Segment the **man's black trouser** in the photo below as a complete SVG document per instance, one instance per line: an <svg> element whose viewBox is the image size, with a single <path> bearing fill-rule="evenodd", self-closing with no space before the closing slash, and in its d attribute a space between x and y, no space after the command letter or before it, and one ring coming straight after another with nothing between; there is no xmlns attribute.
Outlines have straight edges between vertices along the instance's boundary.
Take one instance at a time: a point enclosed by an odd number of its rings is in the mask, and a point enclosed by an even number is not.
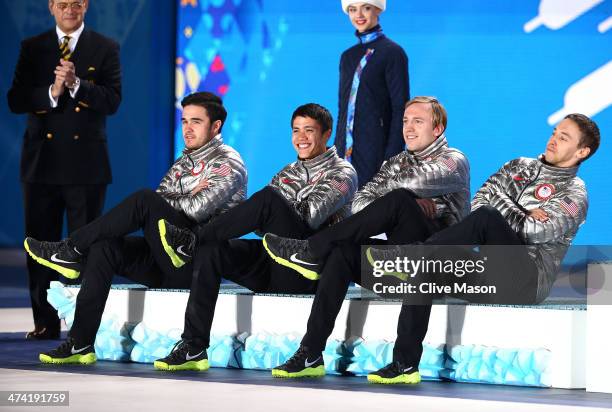
<svg viewBox="0 0 612 412"><path fill-rule="evenodd" d="M25 225L25 235L42 241L59 241L62 236L62 229L65 213L68 234L90 222L102 213L106 191L106 184L77 185L61 185L30 183L24 182L22 186L24 199ZM58 273L35 262L27 253L27 262L29 286L35 329L46 328L51 332L60 330L60 322L55 309L47 302L47 290L51 281L58 279Z"/></svg>
<svg viewBox="0 0 612 412"><path fill-rule="evenodd" d="M378 199L360 212L345 221L354 224L355 237L344 243L340 242L335 230L344 235L350 235L350 227L343 227L345 222L329 229L331 235L326 239L324 230L308 240L311 246L320 257L328 255L308 321L307 333L301 342L313 351L323 351L327 338L333 329L334 323L351 280L369 288L369 282L363 283L359 276L360 250L356 242L363 242L368 240L357 236L368 235L359 227L378 232L386 232L390 244L407 244L427 239L431 232L419 206L410 192L400 189ZM436 233L425 242L434 245L500 244L507 245L518 245L523 244L496 209L484 207L471 214L461 222ZM418 366L422 352L422 342L425 336L431 310L431 304L423 305L402 305L397 327L398 336L395 343L393 358L406 364ZM532 277L536 276L535 266L524 249L524 254L515 256L515 265L508 265L506 261L488 262L499 269L498 276L503 277L515 276L516 270L523 271ZM336 244L335 249L327 246Z"/></svg>
<svg viewBox="0 0 612 412"><path fill-rule="evenodd" d="M351 282L363 284L360 274L360 245L376 243L369 237L386 232L388 244L408 244L425 240L437 230L437 226L424 215L413 193L404 189L397 189L376 200L356 214L335 225L320 232L309 238L310 248L314 254L325 262L307 325L307 332L301 343L314 352L318 352L324 349L327 338L333 329L336 318ZM413 327L408 317L411 313L403 309L398 330L407 331ZM430 306L414 306L413 309L423 316L429 316ZM405 338L406 333L399 334L398 341Z"/></svg>
<svg viewBox="0 0 612 412"><path fill-rule="evenodd" d="M114 275L118 274L150 287L177 288L188 288L191 282L192 264L187 264L176 270L163 249L158 230L158 220L162 218L179 227L189 227L192 223L185 215L172 207L158 194L151 190L146 189L134 193L105 214L72 234L71 239L74 245L82 252L87 254L81 274L82 282L76 303L75 319L69 334L81 345L93 344L101 319ZM126 237L126 235L142 229L144 237Z"/></svg>
<svg viewBox="0 0 612 412"><path fill-rule="evenodd" d="M222 277L232 281L255 292L299 294L312 294L316 290L317 282L306 279L292 270L275 264L264 249L261 240L245 240L236 238L254 231L275 233L285 237L302 238L312 234L312 230L277 191L268 186L256 193L245 202L228 211L208 224L200 227L198 234L200 244L194 258L194 273L185 316L183 339L196 346L205 348L209 346L210 332Z"/></svg>

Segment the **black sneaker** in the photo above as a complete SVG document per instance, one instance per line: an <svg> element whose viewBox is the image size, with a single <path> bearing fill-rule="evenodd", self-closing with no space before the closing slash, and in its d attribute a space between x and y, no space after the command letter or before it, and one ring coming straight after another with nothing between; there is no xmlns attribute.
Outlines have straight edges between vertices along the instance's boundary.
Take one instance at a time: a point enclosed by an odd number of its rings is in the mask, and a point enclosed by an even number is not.
<svg viewBox="0 0 612 412"><path fill-rule="evenodd" d="M308 279L313 280L320 279L321 265L318 260L311 254L307 240L300 240L281 237L273 234L267 233L263 238L263 244L266 250L273 260L279 264L290 268L296 271Z"/></svg>
<svg viewBox="0 0 612 412"><path fill-rule="evenodd" d="M420 374L417 367L409 366L405 365L398 361L395 361L391 363L375 372L369 373L367 377L368 382L372 383L381 384L418 384L421 380Z"/></svg>
<svg viewBox="0 0 612 412"><path fill-rule="evenodd" d="M321 352L315 355L309 353L308 348L304 346L300 346L294 355L282 365L272 369L272 376L279 378L291 378L314 377L321 377L325 375L325 368Z"/></svg>
<svg viewBox="0 0 612 412"><path fill-rule="evenodd" d="M171 352L167 357L154 361L154 368L158 370L173 371L186 370L205 371L209 369L209 362L207 356L207 352L205 348L196 348L184 341L180 341L176 343Z"/></svg>
<svg viewBox="0 0 612 412"><path fill-rule="evenodd" d="M164 249L175 267L179 268L191 261L196 241L196 235L188 229L182 229L173 225L164 219L160 219L158 222L158 227L161 241Z"/></svg>
<svg viewBox="0 0 612 412"><path fill-rule="evenodd" d="M397 258L402 259L406 254L406 249L401 246L394 246L387 248L368 247L366 250L366 257L368 262L373 268L380 267L384 267L382 263L376 265L376 262L382 262L391 261L395 262ZM410 277L407 273L392 271L385 271L379 276L394 276L405 282Z"/></svg>
<svg viewBox="0 0 612 412"><path fill-rule="evenodd" d="M77 345L73 338L69 338L61 344L57 349L44 353L39 353L39 359L41 363L58 364L80 364L87 365L95 363L97 359L95 353L93 344L85 345Z"/></svg>
<svg viewBox="0 0 612 412"><path fill-rule="evenodd" d="M65 239L59 242L52 242L40 241L29 237L24 240L24 246L29 255L37 262L42 265L57 271L65 277L71 279L75 279L79 277L83 260L83 256L70 241L69 239Z"/></svg>
<svg viewBox="0 0 612 412"><path fill-rule="evenodd" d="M60 337L60 329L53 329L45 327L40 328L36 327L33 331L26 333L25 340L58 340Z"/></svg>

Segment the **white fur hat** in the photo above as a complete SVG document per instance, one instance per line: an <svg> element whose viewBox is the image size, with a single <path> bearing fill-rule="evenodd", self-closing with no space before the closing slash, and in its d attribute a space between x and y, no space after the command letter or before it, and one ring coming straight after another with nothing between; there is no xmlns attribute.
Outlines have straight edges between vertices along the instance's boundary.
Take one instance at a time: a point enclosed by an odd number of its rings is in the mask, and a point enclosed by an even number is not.
<svg viewBox="0 0 612 412"><path fill-rule="evenodd" d="M377 7L383 11L385 10L386 6L386 0L341 0L342 6L343 11L347 14L348 14L348 9L349 5L356 3L364 3L372 5Z"/></svg>

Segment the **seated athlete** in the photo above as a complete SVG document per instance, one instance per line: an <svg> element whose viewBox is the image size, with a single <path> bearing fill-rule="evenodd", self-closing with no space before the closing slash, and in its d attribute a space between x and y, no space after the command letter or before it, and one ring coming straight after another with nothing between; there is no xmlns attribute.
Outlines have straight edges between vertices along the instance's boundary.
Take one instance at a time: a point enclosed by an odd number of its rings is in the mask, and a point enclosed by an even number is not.
<svg viewBox="0 0 612 412"><path fill-rule="evenodd" d="M267 234L263 240L272 258L282 265L292 268L305 276L320 279L308 324L307 333L302 340L300 348L296 354L284 364L272 370L273 376L286 377L323 376L324 372L322 353L350 283L359 281L359 246L352 243L371 244L370 236L386 232L389 243L400 244L423 241L439 230L460 221L469 211L469 166L467 158L459 150L449 147L444 133L448 118L444 107L433 97L416 97L406 104L403 120L403 133L407 149L384 164L372 181L356 194L353 204L354 215L336 225L321 231L302 243ZM348 257L344 255L344 248L337 246L349 241Z"/></svg>
<svg viewBox="0 0 612 412"><path fill-rule="evenodd" d="M154 362L154 368L164 370L207 370L209 366L206 349L209 345L210 333L217 298L222 276L255 292L266 293L314 293L318 283L313 279L307 279L286 268L274 264L265 251L260 240L236 239L241 236L253 232L262 233L272 230L289 236L301 238L310 235L320 228L342 219L350 213L350 202L357 188L357 178L355 170L348 162L337 155L335 147L325 148L332 130L332 117L328 110L318 104L307 104L297 108L291 118L292 144L298 155L297 161L288 164L273 177L271 183L243 203L209 224L200 227L198 234L199 243L194 260L194 276L185 316L185 324L182 339L167 357ZM178 249L182 247L188 253L196 235L162 222L162 226L168 229L162 237L169 247L171 257L179 257ZM174 240L187 240L183 243L175 243Z"/></svg>
<svg viewBox="0 0 612 412"><path fill-rule="evenodd" d="M587 192L583 181L576 176L579 164L595 153L599 145L600 136L598 127L592 120L582 114L571 114L558 124L547 144L545 153L537 159L521 158L508 162L482 186L472 201L472 212L462 221L430 236L425 243L431 245L507 245L526 246L508 248L508 255L487 260L489 271L523 303L537 303L546 298L554 281L563 258L580 225L585 221L587 209ZM264 239L273 258L281 264L301 270L320 271L323 263L320 285L315 298L308 323L308 330L296 355L280 368L297 370L304 367L304 360L314 359L319 356L332 329L343 298L351 280L359 283L360 250L353 244L365 241L362 231L346 232L347 236L334 236L345 223L306 240L295 240L266 235ZM418 369L431 308L430 304L402 306L398 324L398 334L393 353L393 362L368 376L368 381L375 383L419 383L421 378ZM367 208L350 218L355 222L392 230L399 224L411 226L420 225L420 220L407 213L415 207L409 204L384 209L374 201L372 205L385 212L375 214ZM402 248L388 250L372 247L368 251L374 261L387 261L402 257ZM295 263L288 264L289 256L294 256L302 262L297 268ZM395 244L407 244L409 239L403 238Z"/></svg>
<svg viewBox="0 0 612 412"><path fill-rule="evenodd" d="M178 271L167 261L158 232L158 221L162 218L180 227L188 227L197 223L213 221L221 214L242 202L246 196L247 173L240 155L232 148L224 144L220 133L227 114L220 99L211 93L199 92L183 98L182 127L185 149L182 155L167 172L156 191L146 189L134 193L104 215L72 233L70 237L60 242L41 242L31 238L24 240L25 248L35 261L54 270L69 278L77 278L83 271L82 284L77 298L75 317L68 339L56 349L39 355L42 363L94 363L96 359L93 345L114 275L118 274L150 287L187 288L191 285L192 267L188 265ZM144 230L144 237L125 236L140 229Z"/></svg>

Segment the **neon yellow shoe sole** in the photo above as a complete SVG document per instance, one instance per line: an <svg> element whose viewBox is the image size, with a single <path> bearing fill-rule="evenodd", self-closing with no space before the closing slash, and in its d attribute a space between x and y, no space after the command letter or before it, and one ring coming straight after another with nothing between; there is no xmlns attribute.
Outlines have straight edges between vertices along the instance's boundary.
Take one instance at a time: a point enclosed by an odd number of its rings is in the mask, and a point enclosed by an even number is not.
<svg viewBox="0 0 612 412"><path fill-rule="evenodd" d="M80 272L78 271L60 266L52 262L35 255L30 249L26 239L24 242L24 247L30 257L38 263L42 265L58 272L63 276L69 279L76 279L80 276Z"/></svg>
<svg viewBox="0 0 612 412"><path fill-rule="evenodd" d="M274 261L283 266L290 268L294 270L306 278L310 280L317 280L320 278L320 274L311 270L302 267L298 265L283 258L277 256L269 250L267 243L265 235L262 240L264 247L269 255Z"/></svg>
<svg viewBox="0 0 612 412"><path fill-rule="evenodd" d="M182 267L185 263L175 252L171 246L167 243L166 236L167 231L164 218L158 221L158 228L162 245L165 251L171 260L173 265L177 268Z"/></svg>
<svg viewBox="0 0 612 412"><path fill-rule="evenodd" d="M204 371L208 370L210 366L208 359L204 359L199 361L189 361L179 365L169 365L165 362L159 361L154 361L154 368L158 370L169 371L186 371L190 370L197 371Z"/></svg>
<svg viewBox="0 0 612 412"><path fill-rule="evenodd" d="M323 364L319 366L314 368L306 368L298 372L292 372L292 373L282 370L276 369L272 369L272 376L278 378L298 378L319 377L323 377L325 374L325 368Z"/></svg>
<svg viewBox="0 0 612 412"><path fill-rule="evenodd" d="M394 276L398 278L403 281L404 281L408 280L408 276L406 273L396 272L385 272L384 271L383 276ZM372 257L371 252L372 247L368 247L366 251L366 256L368 261L372 267L375 267L375 262L376 260Z"/></svg>
<svg viewBox="0 0 612 412"><path fill-rule="evenodd" d="M369 383L380 384L417 384L421 382L421 377L419 371L408 374L402 374L397 376L393 378L384 378L380 376L373 374L368 374L367 379Z"/></svg>
<svg viewBox="0 0 612 412"><path fill-rule="evenodd" d="M47 364L77 364L88 365L96 363L97 359L95 353L89 353L85 355L76 354L65 358L53 358L45 354L40 354L39 357L40 362Z"/></svg>

